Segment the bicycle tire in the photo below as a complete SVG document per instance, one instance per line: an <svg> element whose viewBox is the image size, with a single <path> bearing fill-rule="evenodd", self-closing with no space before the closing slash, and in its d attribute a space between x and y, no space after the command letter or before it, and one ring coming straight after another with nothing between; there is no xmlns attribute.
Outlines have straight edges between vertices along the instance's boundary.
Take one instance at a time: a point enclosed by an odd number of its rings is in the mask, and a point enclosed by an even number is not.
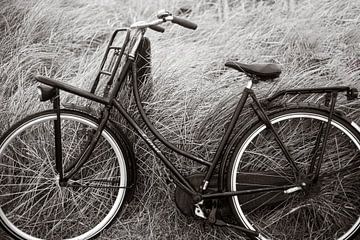
<svg viewBox="0 0 360 240"><path fill-rule="evenodd" d="M337 114L334 114L320 171L318 183L303 189L307 190L291 189L287 192L279 191L256 193L231 197L230 202L233 213L240 224L246 228L258 231L260 235L254 239L290 239L294 240L313 239L337 239L341 240L358 239L360 228L360 202L358 194L360 187L360 158L360 134L357 125L346 120ZM272 187L294 182L293 173L290 166L275 140L274 136L264 124L257 122L251 126L235 144L228 170L228 189L232 191L250 189L256 187ZM311 163L311 154L314 150L317 135L320 131L320 122L327 123L329 112L319 108L299 106L281 110L269 115L270 120L299 168L302 176L308 176Z"/></svg>
<svg viewBox="0 0 360 240"><path fill-rule="evenodd" d="M0 183L0 219L2 227L17 239L92 239L109 226L121 209L123 205L127 194L130 175L128 152L116 136L109 128L105 128L91 156L78 173L74 175L72 186L60 187L55 168L53 122L56 118L56 113L51 110L32 115L18 122L7 131L0 140L0 166L1 170ZM71 110L62 110L60 115L62 127L62 150L65 167L77 158L84 146L88 143L89 131L93 131L98 125L97 120L86 114Z"/></svg>

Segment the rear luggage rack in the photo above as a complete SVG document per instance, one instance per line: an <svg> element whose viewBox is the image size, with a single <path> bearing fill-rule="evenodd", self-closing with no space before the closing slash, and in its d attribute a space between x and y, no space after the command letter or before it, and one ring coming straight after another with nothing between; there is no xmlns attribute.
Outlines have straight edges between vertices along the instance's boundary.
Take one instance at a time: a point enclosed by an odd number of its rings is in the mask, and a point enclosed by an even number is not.
<svg viewBox="0 0 360 240"><path fill-rule="evenodd" d="M296 95L301 96L299 95L314 94L325 94L325 106L329 106L330 99L331 99L334 93L335 99L337 95L337 94L341 92L345 95L347 100L350 101L354 100L359 99L359 97L358 90L355 88L351 88L347 86L336 86L334 87L310 88L293 89L283 90L279 91L267 98L261 101L262 105L268 108L271 106L271 103L278 99L287 95Z"/></svg>

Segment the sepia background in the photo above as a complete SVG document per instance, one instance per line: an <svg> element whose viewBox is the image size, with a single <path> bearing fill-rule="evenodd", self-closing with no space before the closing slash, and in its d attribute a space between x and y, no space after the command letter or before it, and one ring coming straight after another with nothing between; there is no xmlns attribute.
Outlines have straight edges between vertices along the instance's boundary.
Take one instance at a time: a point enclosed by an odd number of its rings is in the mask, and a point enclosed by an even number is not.
<svg viewBox="0 0 360 240"><path fill-rule="evenodd" d="M246 76L223 66L227 60L235 60L247 63L277 63L282 65L283 72L279 79L265 83L261 82L254 87L260 98L265 98L280 89L343 85L360 88L360 0L302 0L201 0L197 1L181 0L30 0L0 0L0 134L21 118L31 113L51 107L37 100L36 89L38 85L32 76L40 74L89 90L98 70L108 39L116 28L125 27L136 21L155 19L157 10L164 9L187 18L198 24L198 29L194 31L170 24L163 25L167 30L162 34L148 30L146 36L151 40L152 56L152 78L143 87L142 96L151 120L165 137L183 149L210 159L215 151L226 122L235 106L246 83ZM101 235L99 239L220 239L235 238L236 234L230 230L205 225L200 221L184 216L177 210L173 199L174 185L168 179L168 173L157 159L137 137L132 136L139 164L139 177L134 199L112 226ZM360 100L348 102L342 97L337 105L350 118L360 125ZM197 166L171 153L167 154L185 175L200 170ZM61 98L65 102L84 104L83 100L64 93ZM300 101L321 101L323 96L310 96Z"/></svg>

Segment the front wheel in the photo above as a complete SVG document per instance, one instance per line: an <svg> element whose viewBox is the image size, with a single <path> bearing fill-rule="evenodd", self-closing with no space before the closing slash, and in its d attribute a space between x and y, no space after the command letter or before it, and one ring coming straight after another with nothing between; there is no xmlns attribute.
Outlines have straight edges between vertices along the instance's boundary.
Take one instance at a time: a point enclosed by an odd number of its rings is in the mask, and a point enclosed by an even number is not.
<svg viewBox="0 0 360 240"><path fill-rule="evenodd" d="M323 138L319 138L321 130L328 123L328 113L323 110L311 108L294 108L281 111L269 116L271 122L299 169L299 175L298 184L304 186L281 190L233 196L231 200L232 209L239 222L248 229L256 230L261 234L257 239L295 240L312 239L320 240L339 239L343 240L356 239L359 233L360 223L360 135L355 124L351 124L336 114L332 120L318 181L312 181L314 167L312 161L312 156L320 153ZM229 166L228 188L232 191L284 186L296 183L293 170L276 141L273 135L265 125L259 122L253 125L236 144L233 156Z"/></svg>
<svg viewBox="0 0 360 240"><path fill-rule="evenodd" d="M0 220L3 227L17 239L89 239L97 235L110 224L123 205L129 182L128 156L122 145L110 129L105 128L92 154L88 160L66 185L59 182L59 177L55 169L54 122L56 115L54 111L46 111L28 117L14 125L0 140ZM89 142L93 132L98 126L95 119L87 115L74 111L62 110L61 115L62 154L64 169L78 159L83 150Z"/></svg>

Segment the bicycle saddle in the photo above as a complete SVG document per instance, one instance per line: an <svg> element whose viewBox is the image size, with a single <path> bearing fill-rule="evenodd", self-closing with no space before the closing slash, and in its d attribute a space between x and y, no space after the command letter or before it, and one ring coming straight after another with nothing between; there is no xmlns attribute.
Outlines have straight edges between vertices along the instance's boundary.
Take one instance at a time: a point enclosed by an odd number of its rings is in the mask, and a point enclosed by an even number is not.
<svg viewBox="0 0 360 240"><path fill-rule="evenodd" d="M247 74L254 75L260 79L258 80L266 80L275 78L279 77L280 73L281 73L281 69L279 64L244 64L239 62L229 61L225 63L225 67L226 66Z"/></svg>

